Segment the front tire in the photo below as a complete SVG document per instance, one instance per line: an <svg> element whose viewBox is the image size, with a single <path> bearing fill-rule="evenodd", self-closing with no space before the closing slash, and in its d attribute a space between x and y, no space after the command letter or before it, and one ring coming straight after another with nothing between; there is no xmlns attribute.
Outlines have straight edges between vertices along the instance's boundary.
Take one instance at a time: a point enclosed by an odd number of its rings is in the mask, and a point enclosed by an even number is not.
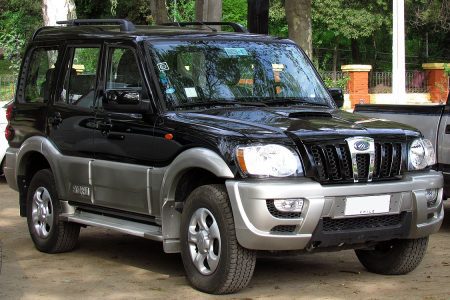
<svg viewBox="0 0 450 300"><path fill-rule="evenodd" d="M357 249L355 252L359 260L368 271L379 274L388 275L399 275L406 274L414 270L420 263L425 255L428 243L428 237L416 239L405 239L393 240L379 243L371 250Z"/></svg>
<svg viewBox="0 0 450 300"><path fill-rule="evenodd" d="M30 235L37 249L40 251L48 253L58 253L72 250L76 245L80 230L80 226L74 223L70 223L59 220L59 216L61 212L61 205L58 197L52 172L48 169L44 169L37 172L33 177L30 183L27 196L27 221Z"/></svg>
<svg viewBox="0 0 450 300"><path fill-rule="evenodd" d="M223 185L206 185L197 188L189 195L184 206L181 222L181 232L180 237L182 258L188 281L197 289L204 292L216 294L225 294L235 292L247 286L253 274L256 262L256 251L246 249L240 246L236 238L233 215L226 190Z"/></svg>

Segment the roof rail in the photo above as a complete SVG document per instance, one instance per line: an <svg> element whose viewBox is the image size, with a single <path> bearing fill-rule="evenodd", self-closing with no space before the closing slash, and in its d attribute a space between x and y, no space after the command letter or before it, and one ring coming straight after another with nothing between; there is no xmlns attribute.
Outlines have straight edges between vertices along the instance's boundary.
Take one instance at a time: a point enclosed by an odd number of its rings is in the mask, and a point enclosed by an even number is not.
<svg viewBox="0 0 450 300"><path fill-rule="evenodd" d="M194 25L199 25L199 26L203 25L208 27L211 26L219 25L230 26L234 31L235 32L246 33L248 32L246 28L240 24L239 23L231 22L211 22L196 21L192 22L177 22L165 23L161 25L169 26L173 26L184 27Z"/></svg>
<svg viewBox="0 0 450 300"><path fill-rule="evenodd" d="M64 24L68 26L90 25L108 25L115 24L120 25L120 31L123 32L131 32L135 31L135 26L131 21L124 19L74 19L72 20L62 21L58 21L57 24Z"/></svg>
<svg viewBox="0 0 450 300"><path fill-rule="evenodd" d="M38 35L38 34L47 29L50 29L55 27L48 26L44 26L39 28L33 33L32 38L32 40L36 40L35 39Z"/></svg>

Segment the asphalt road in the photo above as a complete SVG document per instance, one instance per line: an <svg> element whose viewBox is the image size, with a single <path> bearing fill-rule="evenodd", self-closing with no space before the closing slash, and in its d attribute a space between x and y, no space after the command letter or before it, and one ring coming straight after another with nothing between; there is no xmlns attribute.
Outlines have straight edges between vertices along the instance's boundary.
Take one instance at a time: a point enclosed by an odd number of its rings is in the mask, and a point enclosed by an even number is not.
<svg viewBox="0 0 450 300"><path fill-rule="evenodd" d="M53 255L38 252L34 247L28 233L25 219L19 217L17 193L9 189L4 180L0 182L0 299L202 299L216 298L192 289L186 281L180 256L176 254L165 254L160 243L97 228L86 228L82 230L77 248L73 252ZM401 276L383 276L369 273L360 265L352 251L312 254L284 257L264 257L258 258L254 276L249 286L238 294L219 297L225 299L386 299L450 299L450 219L446 218L440 232L431 237L427 255L421 265L410 274ZM450 203L446 203L446 212L450 217Z"/></svg>

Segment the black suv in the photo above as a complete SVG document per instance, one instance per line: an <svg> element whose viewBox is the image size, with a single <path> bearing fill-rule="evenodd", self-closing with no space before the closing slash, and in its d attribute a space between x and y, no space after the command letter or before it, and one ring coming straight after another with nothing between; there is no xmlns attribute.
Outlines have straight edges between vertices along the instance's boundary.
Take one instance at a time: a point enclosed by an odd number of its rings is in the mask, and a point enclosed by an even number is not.
<svg viewBox="0 0 450 300"><path fill-rule="evenodd" d="M230 293L245 287L251 279L256 260L256 250L283 251L356 249L357 257L368 270L383 274L404 274L416 268L426 251L428 236L438 230L443 220L442 175L430 168L435 159L433 147L414 128L380 119L371 119L339 110L308 58L293 41L248 33L241 26L231 23L176 23L153 27L136 26L125 20L72 20L59 27L43 27L35 33L23 60L14 103L8 109L9 124L6 130L9 146L6 157L5 173L10 186L19 192L20 215L27 218L30 234L38 250L50 253L67 251L75 248L81 225L99 226L162 242L166 253L181 252L188 280L197 289L211 293ZM220 31L216 26L231 27L232 32ZM342 100L342 94L335 90L336 99Z"/></svg>

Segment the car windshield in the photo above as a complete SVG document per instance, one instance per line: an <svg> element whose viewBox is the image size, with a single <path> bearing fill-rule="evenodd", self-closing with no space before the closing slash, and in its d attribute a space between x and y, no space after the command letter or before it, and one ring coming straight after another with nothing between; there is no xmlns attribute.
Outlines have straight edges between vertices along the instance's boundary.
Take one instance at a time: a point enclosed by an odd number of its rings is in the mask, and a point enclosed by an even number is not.
<svg viewBox="0 0 450 300"><path fill-rule="evenodd" d="M173 110L200 108L215 106L236 105L274 106L309 105L331 107L332 103L329 95L310 63L303 53L293 44L279 42L269 43L253 41L228 41L224 40L216 41L191 40L187 41L160 42L148 44L163 95L168 109Z"/></svg>

